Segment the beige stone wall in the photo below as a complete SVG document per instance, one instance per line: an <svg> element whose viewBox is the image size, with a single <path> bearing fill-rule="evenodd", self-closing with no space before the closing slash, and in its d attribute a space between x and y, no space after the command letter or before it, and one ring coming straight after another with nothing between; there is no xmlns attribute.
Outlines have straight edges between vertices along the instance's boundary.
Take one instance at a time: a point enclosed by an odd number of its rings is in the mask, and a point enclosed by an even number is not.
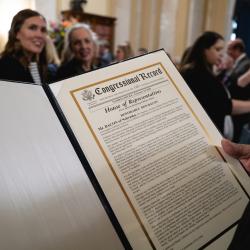
<svg viewBox="0 0 250 250"><path fill-rule="evenodd" d="M175 47L174 54L175 60L179 61L180 57L182 54L187 45L188 33L188 23L190 4L190 0L184 0L186 1L180 0L178 6L176 16L176 22L175 43Z"/></svg>
<svg viewBox="0 0 250 250"><path fill-rule="evenodd" d="M226 34L226 28L227 22L226 18L225 18L227 14L229 1L227 0L219 0L221 1L215 0L207 0L206 9L206 14L205 19L206 17L205 24L205 29L208 30L212 30L224 35Z"/></svg>
<svg viewBox="0 0 250 250"><path fill-rule="evenodd" d="M112 2L114 2L115 1L107 0L88 0L88 2L84 10L89 13L92 13L100 15L111 16L111 12Z"/></svg>
<svg viewBox="0 0 250 250"><path fill-rule="evenodd" d="M190 46L194 41L204 30L204 20L205 12L206 0L190 0L189 13L188 21L187 36L187 41L186 46Z"/></svg>
<svg viewBox="0 0 250 250"><path fill-rule="evenodd" d="M231 31L231 21L235 4L235 0L179 0L176 15L176 21L175 46L173 54L173 57L178 60L181 56L186 47L190 46L194 42L197 37L205 31L209 30L218 32L224 36L226 40L229 39Z"/></svg>
<svg viewBox="0 0 250 250"><path fill-rule="evenodd" d="M154 0L143 0L141 1L137 1L135 2L133 7L131 4L131 10L133 14L133 17L131 21L130 28L131 26L130 39L133 40L137 39L136 40L133 44L135 45L134 48L144 47L153 50L154 45L152 41L155 39L151 39L157 37L158 33L156 35L155 28L155 21L157 18L157 16L155 12L156 10L155 8L159 2L158 0L152 1ZM134 36L134 34L137 34L137 37ZM135 8L137 9L135 12ZM131 3L133 2L132 0Z"/></svg>
<svg viewBox="0 0 250 250"><path fill-rule="evenodd" d="M221 1L213 0L206 0L207 4L206 3L205 18L206 18L205 23L205 29L208 30L213 30L221 34L226 37L228 37L228 34L231 30L230 24L232 17L233 13L233 9L235 2L235 0L219 0Z"/></svg>
<svg viewBox="0 0 250 250"><path fill-rule="evenodd" d="M130 39L131 23L131 19L132 21L131 15L132 15L131 11L131 7L132 1L130 0L125 0L127 1L121 0L117 0L114 12L114 16L118 19L116 20L115 33L115 49L118 44L123 44L128 41L132 42L131 41Z"/></svg>
<svg viewBox="0 0 250 250"><path fill-rule="evenodd" d="M182 0L163 0L162 2L162 6L160 16L160 22L159 43L159 48L164 48L171 56L175 56L176 32L177 34L178 30L175 28L177 27L177 23L176 14L178 9L179 3L179 1L184 1Z"/></svg>

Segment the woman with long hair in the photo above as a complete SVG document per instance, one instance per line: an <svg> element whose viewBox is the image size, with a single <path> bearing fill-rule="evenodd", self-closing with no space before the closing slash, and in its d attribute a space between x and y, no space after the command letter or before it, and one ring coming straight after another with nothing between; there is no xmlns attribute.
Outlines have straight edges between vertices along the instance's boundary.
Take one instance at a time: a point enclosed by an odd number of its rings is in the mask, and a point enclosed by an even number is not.
<svg viewBox="0 0 250 250"><path fill-rule="evenodd" d="M236 115L250 112L250 101L244 101L232 99L229 96L225 88L217 79L213 71L213 66L220 63L223 55L224 41L223 37L219 33L209 31L204 33L195 41L188 54L185 60L186 64L180 68L180 72L192 91L208 114L221 133L224 133L224 122L226 115Z"/></svg>
<svg viewBox="0 0 250 250"><path fill-rule="evenodd" d="M7 43L1 55L0 64L0 79L25 82L39 84L45 83L47 80L47 66L48 66L45 47L46 45L46 41L47 31L45 18L38 12L30 9L25 9L18 12L13 18L9 32Z"/></svg>

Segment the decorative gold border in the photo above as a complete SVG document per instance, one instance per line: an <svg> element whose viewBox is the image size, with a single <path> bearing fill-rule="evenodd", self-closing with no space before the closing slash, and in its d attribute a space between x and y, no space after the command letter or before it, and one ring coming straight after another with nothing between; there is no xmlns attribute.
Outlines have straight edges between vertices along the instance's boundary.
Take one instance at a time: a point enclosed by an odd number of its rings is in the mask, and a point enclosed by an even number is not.
<svg viewBox="0 0 250 250"><path fill-rule="evenodd" d="M145 227L135 208L132 203L128 195L118 177L109 159L101 145L90 124L88 120L82 110L75 96L75 92L98 85L99 84L119 78L123 76L137 72L157 65L160 63L156 63L151 65L135 70L113 77L104 80L82 87L70 91L70 93L80 113L87 125L90 130L93 137L101 151L111 170L116 180L132 210L140 225L153 250L157 250Z"/></svg>
<svg viewBox="0 0 250 250"><path fill-rule="evenodd" d="M175 83L172 78L168 73L162 64L160 62L160 64L167 75L171 81L172 83L175 87L177 91L183 99L186 104L197 121L200 125L207 136L208 139L211 144L212 144L212 140L211 137L208 132L204 125L203 125L198 117L194 112L192 108L189 104L188 102L181 92L178 87ZM232 174L244 192L249 199L249 196L247 192L241 183L239 179L236 175L232 170L230 166L231 166L229 162L227 162L227 161L217 146L214 146L214 147L223 161L229 165L229 169Z"/></svg>
<svg viewBox="0 0 250 250"><path fill-rule="evenodd" d="M91 126L88 120L82 110L75 96L75 93L81 90L92 87L105 82L119 78L123 76L147 69L153 67L157 65L161 66L161 67L183 100L203 130L207 136L208 139L211 143L211 137L207 130L200 120L198 116L197 116L188 102L185 97L181 92L178 87L161 62L158 62L145 67L144 67L113 77L100 81L94 83L86 86L75 89L70 91L70 93L80 113L91 132L91 133L95 140L110 168L115 178L131 208L150 244L153 249L157 249L156 248L145 227L130 199L118 177L109 159L100 143ZM219 147L214 146L216 150L219 154L221 157L223 161L227 163L226 159L223 156L218 148ZM235 177L239 184L240 184L239 180L238 179L230 168L229 168L233 175ZM246 192L242 186L243 185L240 185L243 189Z"/></svg>

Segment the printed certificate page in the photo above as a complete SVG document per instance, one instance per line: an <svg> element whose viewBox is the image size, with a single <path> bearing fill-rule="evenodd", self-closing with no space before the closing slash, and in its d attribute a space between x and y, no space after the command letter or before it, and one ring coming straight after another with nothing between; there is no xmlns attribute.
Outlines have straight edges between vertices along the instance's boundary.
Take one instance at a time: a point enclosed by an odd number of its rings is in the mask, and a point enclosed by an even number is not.
<svg viewBox="0 0 250 250"><path fill-rule="evenodd" d="M220 147L221 136L164 51L162 50L116 64L53 84L51 88L106 196L133 249L211 249L211 246L220 246L216 249L226 249L230 242L238 222L249 200L249 193L250 189L248 176L242 166L235 160L225 155Z"/></svg>

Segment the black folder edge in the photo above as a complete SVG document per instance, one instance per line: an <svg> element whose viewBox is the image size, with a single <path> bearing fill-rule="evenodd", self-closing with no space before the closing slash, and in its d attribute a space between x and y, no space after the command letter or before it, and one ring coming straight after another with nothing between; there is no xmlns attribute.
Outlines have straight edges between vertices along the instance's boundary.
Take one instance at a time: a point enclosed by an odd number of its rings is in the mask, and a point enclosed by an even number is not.
<svg viewBox="0 0 250 250"><path fill-rule="evenodd" d="M42 86L48 99L56 114L67 136L77 155L90 181L95 190L95 191L103 206L117 234L125 249L131 250L133 249L130 244L117 218L110 205L108 200L105 195L96 177L93 172L91 167L84 154L73 132L56 99L48 84L43 84ZM124 60L124 61L128 61L138 57L145 56L143 55L154 53L158 51L165 51L163 48L158 50L154 51L148 53ZM116 63L103 67L104 68L113 65L120 63L121 62L116 62ZM101 70L102 68L98 68L91 71ZM84 73L87 74L88 72Z"/></svg>
<svg viewBox="0 0 250 250"><path fill-rule="evenodd" d="M132 249L132 248L122 228L111 207L98 181L92 170L92 169L83 152L72 130L61 109L54 95L48 85L44 83L43 88L62 126L66 134L76 153L89 179L98 197L116 232L125 249Z"/></svg>

